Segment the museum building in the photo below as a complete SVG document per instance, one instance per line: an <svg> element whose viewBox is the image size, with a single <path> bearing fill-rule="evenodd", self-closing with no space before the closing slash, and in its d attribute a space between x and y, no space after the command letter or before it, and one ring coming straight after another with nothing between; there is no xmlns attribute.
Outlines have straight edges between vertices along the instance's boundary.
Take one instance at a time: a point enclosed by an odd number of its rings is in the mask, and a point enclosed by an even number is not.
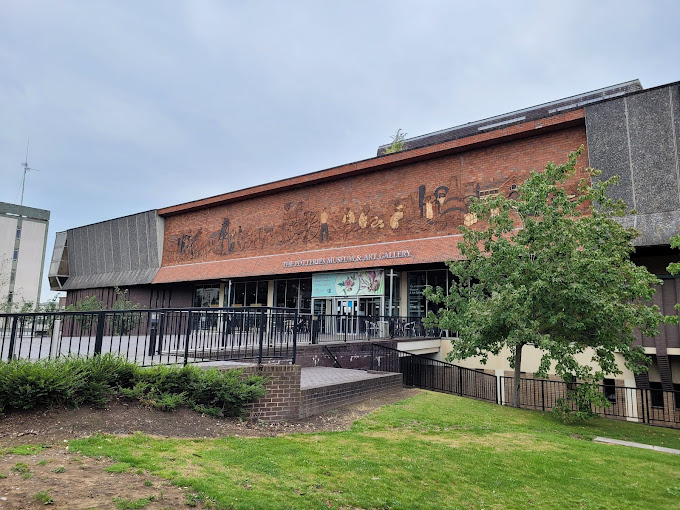
<svg viewBox="0 0 680 510"><path fill-rule="evenodd" d="M423 317L435 306L424 299L422 292L427 285L449 288L445 261L459 258L460 226L479 223L468 207L472 199L504 194L510 197L531 171L541 171L549 161L564 162L568 153L584 146L578 165L602 169L602 179L619 174L621 183L610 191L613 198L621 198L638 213L621 220L641 231L635 259L665 280L655 299L664 312L671 313L678 300L679 281L666 274L667 263L678 258L669 248L669 239L680 228L680 82L644 90L636 80L405 140L403 151L389 154L388 146L379 147L376 157L207 198L57 232L49 278L52 290L66 290L68 305L93 294L110 306L116 298L114 287L129 289L129 298L147 308L271 306L295 309L304 314L321 315ZM680 337L678 327L665 325L659 337L639 340L656 362L649 378L659 380L667 390L680 383ZM566 187L577 187L578 175Z"/></svg>

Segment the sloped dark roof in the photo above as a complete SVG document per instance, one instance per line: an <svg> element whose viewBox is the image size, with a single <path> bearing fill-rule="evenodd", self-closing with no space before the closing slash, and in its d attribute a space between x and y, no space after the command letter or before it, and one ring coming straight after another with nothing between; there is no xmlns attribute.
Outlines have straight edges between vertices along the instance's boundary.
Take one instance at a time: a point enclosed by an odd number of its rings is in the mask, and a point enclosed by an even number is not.
<svg viewBox="0 0 680 510"><path fill-rule="evenodd" d="M639 80L633 80L628 82L604 88L504 114L411 138L405 140L403 150L409 150L467 137L496 129L505 128L514 124L541 119L580 108L584 106L642 90L643 88ZM377 156L386 155L386 149L391 144L386 144L378 147Z"/></svg>

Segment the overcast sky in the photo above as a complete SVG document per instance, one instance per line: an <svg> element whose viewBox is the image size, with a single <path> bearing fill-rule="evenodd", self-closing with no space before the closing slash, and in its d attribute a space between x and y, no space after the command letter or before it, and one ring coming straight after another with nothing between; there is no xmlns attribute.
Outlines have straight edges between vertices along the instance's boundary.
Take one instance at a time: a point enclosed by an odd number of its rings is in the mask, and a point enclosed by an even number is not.
<svg viewBox="0 0 680 510"><path fill-rule="evenodd" d="M558 1L544 2L426 1L250 1L68 1L0 0L0 201L19 203L23 160L30 137L29 166L40 170L27 176L24 205L51 210L47 259L51 256L55 232L111 218L180 203L375 156L376 150L399 128L414 136L638 78L646 88L680 80L680 1ZM50 297L45 277L43 297Z"/></svg>

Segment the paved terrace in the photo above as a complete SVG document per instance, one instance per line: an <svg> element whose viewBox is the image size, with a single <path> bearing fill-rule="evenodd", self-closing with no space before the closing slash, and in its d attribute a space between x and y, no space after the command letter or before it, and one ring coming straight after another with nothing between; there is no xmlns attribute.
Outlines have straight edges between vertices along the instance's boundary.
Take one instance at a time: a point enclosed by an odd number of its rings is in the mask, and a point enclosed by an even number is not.
<svg viewBox="0 0 680 510"><path fill-rule="evenodd" d="M378 372L326 367L303 367L301 370L301 389L318 388L340 384L356 382L382 378L388 374Z"/></svg>

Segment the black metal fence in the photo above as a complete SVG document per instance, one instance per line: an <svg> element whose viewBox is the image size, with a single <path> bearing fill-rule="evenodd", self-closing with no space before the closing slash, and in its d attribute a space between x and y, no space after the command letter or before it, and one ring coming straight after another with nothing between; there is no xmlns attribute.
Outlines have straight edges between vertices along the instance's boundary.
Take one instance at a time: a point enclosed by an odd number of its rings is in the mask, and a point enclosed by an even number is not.
<svg viewBox="0 0 680 510"><path fill-rule="evenodd" d="M421 317L358 316L325 314L323 315L299 314L297 320L298 342L305 343L344 342L355 340L362 340L396 338L438 337L442 334L438 328L426 328ZM289 327L293 327L292 323Z"/></svg>
<svg viewBox="0 0 680 510"><path fill-rule="evenodd" d="M608 407L591 407L594 413L607 418L640 422L649 424L676 427L680 427L680 391L665 391L661 389L644 389L600 384L599 389L610 404ZM522 378L519 391L520 407L545 411L551 410L557 406L560 399L565 400L575 411L576 405L567 400L569 390L576 390L579 384L560 381ZM499 376L501 391L499 403L508 405L513 402L514 388L514 378Z"/></svg>
<svg viewBox="0 0 680 510"><path fill-rule="evenodd" d="M100 311L0 314L0 361L15 358L38 359L66 355L91 356L95 354L112 352L143 365L196 362L219 359L295 359L295 344L310 344L384 338L438 337L441 331L425 328L421 317L397 317L300 314L295 309L259 307L245 308L150 309L146 310L104 310Z"/></svg>
<svg viewBox="0 0 680 510"><path fill-rule="evenodd" d="M495 403L499 403L498 396L498 382L496 376L464 367L436 360L420 355L412 354L377 344L372 344L371 369L376 370L403 373L403 384L430 390L448 393Z"/></svg>
<svg viewBox="0 0 680 510"><path fill-rule="evenodd" d="M220 308L125 310L108 310L88 312L72 312L0 314L0 361L20 358L33 360L68 355L88 357L98 354L113 353L142 365L186 363L219 360L246 360L281 359L295 362L295 358L299 318L295 309L259 308Z"/></svg>

